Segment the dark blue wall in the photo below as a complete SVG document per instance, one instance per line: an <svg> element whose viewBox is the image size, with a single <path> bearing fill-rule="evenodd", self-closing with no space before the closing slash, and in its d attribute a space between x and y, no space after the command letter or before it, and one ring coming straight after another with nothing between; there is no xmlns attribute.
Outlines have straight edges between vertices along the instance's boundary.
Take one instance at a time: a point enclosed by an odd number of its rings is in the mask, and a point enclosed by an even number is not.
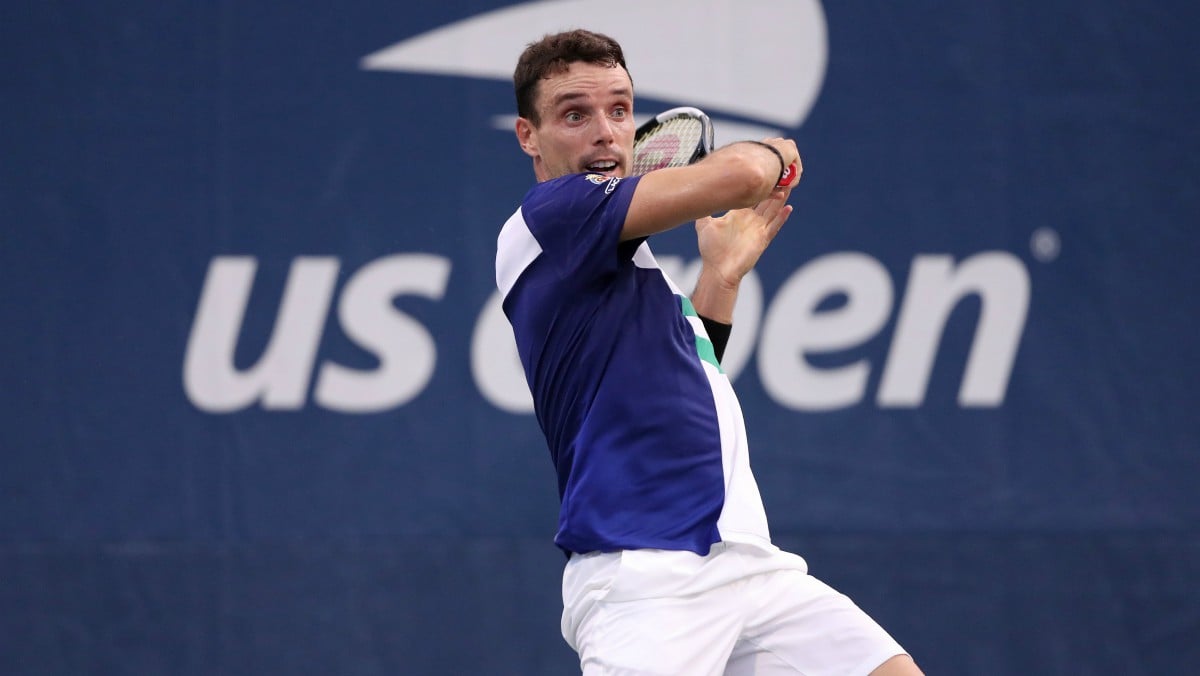
<svg viewBox="0 0 1200 676"><path fill-rule="evenodd" d="M401 3L196 3L131 1L9 4L0 9L0 631L0 674L564 674L578 667L558 633L560 554L551 543L557 507L553 473L533 416L497 402L481 382L483 364L508 364L509 349L488 319L495 235L533 180L528 160L491 117L512 112L511 85L492 78L360 69L365 54L501 6L476 0L416 9ZM746 412L754 462L776 539L881 620L931 674L1186 674L1200 662L1200 434L1196 410L1200 218L1198 5L1182 2L985 2L825 3L828 63L812 113L794 130L807 164L792 219L760 264L754 317L737 325L747 358L735 381ZM873 299L881 309L829 348L810 342ZM975 338L984 334L1000 345L977 348L985 396L963 395ZM685 228L654 243L659 254L695 259L694 240ZM702 66L716 68L755 39L739 34ZM783 56L764 86L788 86L787 56ZM840 373L859 387L841 400L828 388ZM645 98L641 113L688 102ZM920 346L932 347L922 386Z"/></svg>

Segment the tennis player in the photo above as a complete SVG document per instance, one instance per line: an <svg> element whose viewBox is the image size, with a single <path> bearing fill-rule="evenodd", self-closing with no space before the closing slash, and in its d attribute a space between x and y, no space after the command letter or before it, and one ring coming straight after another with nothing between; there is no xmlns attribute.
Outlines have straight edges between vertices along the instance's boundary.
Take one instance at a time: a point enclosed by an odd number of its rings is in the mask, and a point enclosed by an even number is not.
<svg viewBox="0 0 1200 676"><path fill-rule="evenodd" d="M583 674L657 674L685 676L712 674L900 675L922 673L898 643L846 597L808 574L805 560L772 545L759 492L749 464L746 434L738 401L719 362L729 331L738 287L792 211L786 203L791 187L775 188L786 167L801 162L792 139L730 144L691 166L628 176L635 131L633 87L620 46L608 36L578 30L544 37L522 53L513 76L519 114L515 134L538 179L498 237L497 281L557 474L561 505L556 544L569 555L563 578L562 636L579 654ZM662 272L647 244L647 237L695 220L703 271L689 298Z"/></svg>

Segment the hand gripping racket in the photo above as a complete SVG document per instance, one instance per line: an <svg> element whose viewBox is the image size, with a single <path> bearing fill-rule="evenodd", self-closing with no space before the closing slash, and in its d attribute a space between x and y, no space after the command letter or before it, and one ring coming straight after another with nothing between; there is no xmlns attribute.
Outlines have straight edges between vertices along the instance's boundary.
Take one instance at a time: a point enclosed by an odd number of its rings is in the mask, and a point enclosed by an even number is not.
<svg viewBox="0 0 1200 676"><path fill-rule="evenodd" d="M685 106L670 109L656 116L636 129L631 175L640 175L662 168L687 166L701 159L713 151L714 128L709 117L699 109ZM788 185L796 178L796 166L792 165L786 168L777 185L781 188Z"/></svg>

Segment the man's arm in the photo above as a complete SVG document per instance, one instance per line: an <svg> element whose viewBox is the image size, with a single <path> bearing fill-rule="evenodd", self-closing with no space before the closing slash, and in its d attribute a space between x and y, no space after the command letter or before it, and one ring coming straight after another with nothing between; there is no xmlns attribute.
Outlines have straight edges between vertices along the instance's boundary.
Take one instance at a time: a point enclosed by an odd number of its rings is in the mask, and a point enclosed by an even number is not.
<svg viewBox="0 0 1200 676"><path fill-rule="evenodd" d="M780 176L780 162L799 165L799 156L793 141L786 139L768 139L765 143L778 150L778 154L758 143L737 143L723 147L692 166L657 170L642 176L633 195L621 235L622 241L648 236L718 212L749 207L759 203L771 194Z"/></svg>

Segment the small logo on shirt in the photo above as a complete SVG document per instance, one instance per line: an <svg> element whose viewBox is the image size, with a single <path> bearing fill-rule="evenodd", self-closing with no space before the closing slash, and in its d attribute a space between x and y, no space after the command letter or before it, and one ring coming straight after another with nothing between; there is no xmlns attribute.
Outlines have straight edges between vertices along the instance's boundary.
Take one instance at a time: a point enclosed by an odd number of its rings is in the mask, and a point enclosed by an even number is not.
<svg viewBox="0 0 1200 676"><path fill-rule="evenodd" d="M622 179L618 177L611 177L600 174L587 174L584 179L598 186L607 183L607 187L605 189L605 194L611 194Z"/></svg>

